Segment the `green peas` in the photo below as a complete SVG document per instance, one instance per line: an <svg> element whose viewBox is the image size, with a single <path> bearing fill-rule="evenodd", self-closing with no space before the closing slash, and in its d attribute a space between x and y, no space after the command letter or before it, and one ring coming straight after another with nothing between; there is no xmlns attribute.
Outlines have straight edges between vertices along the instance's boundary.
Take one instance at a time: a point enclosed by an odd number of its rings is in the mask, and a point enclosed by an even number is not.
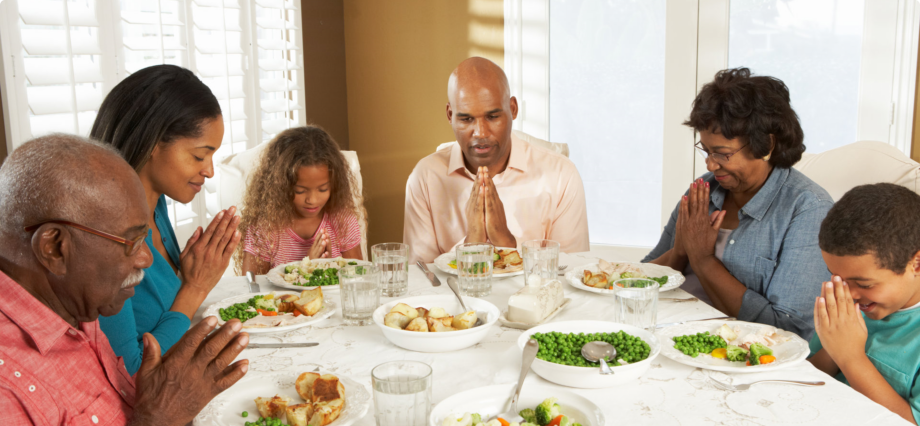
<svg viewBox="0 0 920 426"><path fill-rule="evenodd" d="M241 415L241 416L245 418L246 416L247 418L249 414L248 411L243 411Z"/></svg>
<svg viewBox="0 0 920 426"><path fill-rule="evenodd" d="M617 361L621 359L629 363L639 362L649 357L650 346L639 338L620 331L615 333L576 333L564 334L559 332L535 333L532 337L540 343L540 348L537 357L546 361L566 365L588 367L596 367L600 364L587 362L581 355L581 349L584 344L594 341L602 341L613 345L617 351L617 360L611 360L610 365L621 365Z"/></svg>
<svg viewBox="0 0 920 426"><path fill-rule="evenodd" d="M717 335L713 335L708 332L703 332L693 335L676 336L672 339L675 343L674 347L683 353L694 358L700 353L711 353L714 349L727 347L727 344L723 338Z"/></svg>

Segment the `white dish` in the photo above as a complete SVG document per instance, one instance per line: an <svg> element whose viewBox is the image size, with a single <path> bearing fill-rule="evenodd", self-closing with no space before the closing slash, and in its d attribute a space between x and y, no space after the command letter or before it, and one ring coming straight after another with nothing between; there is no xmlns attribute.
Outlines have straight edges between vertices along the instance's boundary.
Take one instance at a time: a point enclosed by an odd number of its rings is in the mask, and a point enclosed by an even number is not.
<svg viewBox="0 0 920 426"><path fill-rule="evenodd" d="M449 267L449 262L456 259L456 254L454 250L442 254L436 258L435 257L434 263L439 269L448 274L457 275L457 269ZM502 278L523 275L523 265L521 269L510 272L504 272L504 270L493 269L493 277ZM505 248L499 247L495 249L504 249L517 250L519 254L523 257L520 251L514 248Z"/></svg>
<svg viewBox="0 0 920 426"><path fill-rule="evenodd" d="M684 283L685 277L679 272L671 268L666 266L648 263L622 262L611 262L614 263L625 263L639 267L648 277L655 277L668 276L668 282L659 288L660 293L678 288ZM593 263L576 267L565 273L565 281L571 286L577 289L600 294L613 295L615 290L601 289L585 285L582 281L584 274L584 270L589 270L594 273L599 271L597 263Z"/></svg>
<svg viewBox="0 0 920 426"><path fill-rule="evenodd" d="M273 268L266 274L266 279L272 284L278 287L299 290L314 288L315 286L301 286L286 282L284 279L284 268L291 265L299 265L302 261L297 261L280 265ZM373 264L368 261L356 259L333 258L329 259L324 259L311 259L311 262L322 263L326 263L334 261L343 260L347 262L355 262L359 265L369 266ZM338 290L340 285L333 285L331 286L322 286L324 291L331 290Z"/></svg>
<svg viewBox="0 0 920 426"><path fill-rule="evenodd" d="M780 335L791 340L770 347L777 359L773 363L753 366L748 366L741 363L714 358L707 354L701 354L694 358L684 354L674 347L673 337L694 334L707 331L714 334L723 324L727 324L731 327L739 326L742 331L742 335L755 332L766 325L740 321L700 321L690 322L661 329L657 333L661 341L663 355L677 362L693 367L731 373L757 373L782 369L796 364L806 359L810 352L809 343L797 335L787 331L777 329Z"/></svg>
<svg viewBox="0 0 920 426"><path fill-rule="evenodd" d="M243 426L247 421L254 422L260 417L254 399L258 397L272 397L276 395L290 397L294 403L303 403L302 398L297 394L294 384L300 373L284 372L258 372L250 370L244 378L216 397L195 417L193 424L197 426ZM364 418L370 405L370 394L363 385L352 379L333 372L319 371L320 374L332 374L338 377L345 389L345 405L339 417L328 426L348 426ZM242 411L247 411L249 415L245 418L241 416Z"/></svg>
<svg viewBox="0 0 920 426"><path fill-rule="evenodd" d="M536 333L558 332L565 333L583 333L616 332L621 331L640 338L650 346L649 356L644 360L631 364L621 366L611 367L615 374L601 376L599 368L580 367L558 364L542 360L538 358L533 361L532 370L545 379L561 385L577 388L605 388L620 385L637 379L649 369L652 361L661 352L661 346L657 337L653 334L640 328L624 324L600 321L579 320L549 323L529 329L518 338L518 346L522 349L531 336Z"/></svg>
<svg viewBox="0 0 920 426"><path fill-rule="evenodd" d="M333 315L337 306L328 298L324 298L324 307L314 315L310 316L302 315L296 318L297 323L277 327L255 328L243 328L244 331L250 334L267 334L285 332L314 324L327 318ZM218 321L218 325L221 326L226 322L220 318L219 309L227 307L237 303L244 303L256 295L265 295L272 292L266 292L262 293L251 293L234 296L224 299L209 306L201 317L215 316ZM274 295L289 294L299 295L301 292L285 291L275 291Z"/></svg>
<svg viewBox="0 0 920 426"><path fill-rule="evenodd" d="M500 312L496 306L484 300L464 296L464 301L468 308L477 312L477 316L483 320L483 324L469 329L446 332L415 332L392 328L384 325L384 317L398 303L404 303L414 308L421 307L429 308L440 307L446 310L449 314L458 315L465 312L454 295L433 295L412 297L389 302L379 307L373 314L373 319L388 340L396 345L409 350L421 352L446 352L460 350L477 344L486 336L491 328L498 320Z"/></svg>
<svg viewBox="0 0 920 426"><path fill-rule="evenodd" d="M507 311L502 312L499 321L501 325L506 327L525 330L546 323L558 314L572 299L565 298L560 306L540 322L533 324L511 321L507 319Z"/></svg>
<svg viewBox="0 0 920 426"><path fill-rule="evenodd" d="M506 411L506 406L509 406L516 384L503 384L472 389L454 395L443 400L436 405L430 414L429 421L429 426L441 426L448 415L460 417L467 412L480 414L483 420ZM522 389L519 399L518 409L534 408L548 398L555 397L561 408L561 412L574 421L586 426L602 426L606 423L603 411L593 402L582 396L558 387L535 384L527 384Z"/></svg>

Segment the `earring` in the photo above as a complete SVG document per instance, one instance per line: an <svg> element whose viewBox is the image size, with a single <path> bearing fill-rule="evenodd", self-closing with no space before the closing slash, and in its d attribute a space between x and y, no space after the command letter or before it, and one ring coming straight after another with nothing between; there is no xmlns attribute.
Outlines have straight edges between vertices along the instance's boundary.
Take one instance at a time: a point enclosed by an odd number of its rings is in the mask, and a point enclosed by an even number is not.
<svg viewBox="0 0 920 426"><path fill-rule="evenodd" d="M763 156L763 161L769 161L769 160L771 156L770 154L769 154L764 157Z"/></svg>

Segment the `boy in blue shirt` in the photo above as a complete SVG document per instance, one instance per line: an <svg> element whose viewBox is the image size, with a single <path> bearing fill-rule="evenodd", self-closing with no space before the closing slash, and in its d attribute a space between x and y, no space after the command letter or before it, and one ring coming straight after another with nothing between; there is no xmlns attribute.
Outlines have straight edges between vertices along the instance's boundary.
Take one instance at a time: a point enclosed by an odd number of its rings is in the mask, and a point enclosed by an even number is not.
<svg viewBox="0 0 920 426"><path fill-rule="evenodd" d="M920 195L898 185L884 183L856 187L844 195L829 211L820 228L819 243L823 257L833 277L831 282L823 283L821 297L815 298L814 317L816 332L811 341L812 355L809 359L817 368L837 378L874 401L915 424L920 423L920 281Z"/></svg>

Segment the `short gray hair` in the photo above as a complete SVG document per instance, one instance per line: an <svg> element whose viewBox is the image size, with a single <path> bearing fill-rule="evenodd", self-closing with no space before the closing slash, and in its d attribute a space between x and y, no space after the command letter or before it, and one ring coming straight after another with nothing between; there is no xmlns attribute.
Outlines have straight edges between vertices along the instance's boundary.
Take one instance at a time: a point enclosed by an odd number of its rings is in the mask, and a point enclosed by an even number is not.
<svg viewBox="0 0 920 426"><path fill-rule="evenodd" d="M100 195L96 184L100 182L97 165L103 162L111 164L112 159L124 161L118 151L111 147L79 136L56 133L34 139L22 145L9 156L0 169L0 234L5 238L27 238L24 227L51 219L62 219L80 222L94 213L93 203Z"/></svg>

